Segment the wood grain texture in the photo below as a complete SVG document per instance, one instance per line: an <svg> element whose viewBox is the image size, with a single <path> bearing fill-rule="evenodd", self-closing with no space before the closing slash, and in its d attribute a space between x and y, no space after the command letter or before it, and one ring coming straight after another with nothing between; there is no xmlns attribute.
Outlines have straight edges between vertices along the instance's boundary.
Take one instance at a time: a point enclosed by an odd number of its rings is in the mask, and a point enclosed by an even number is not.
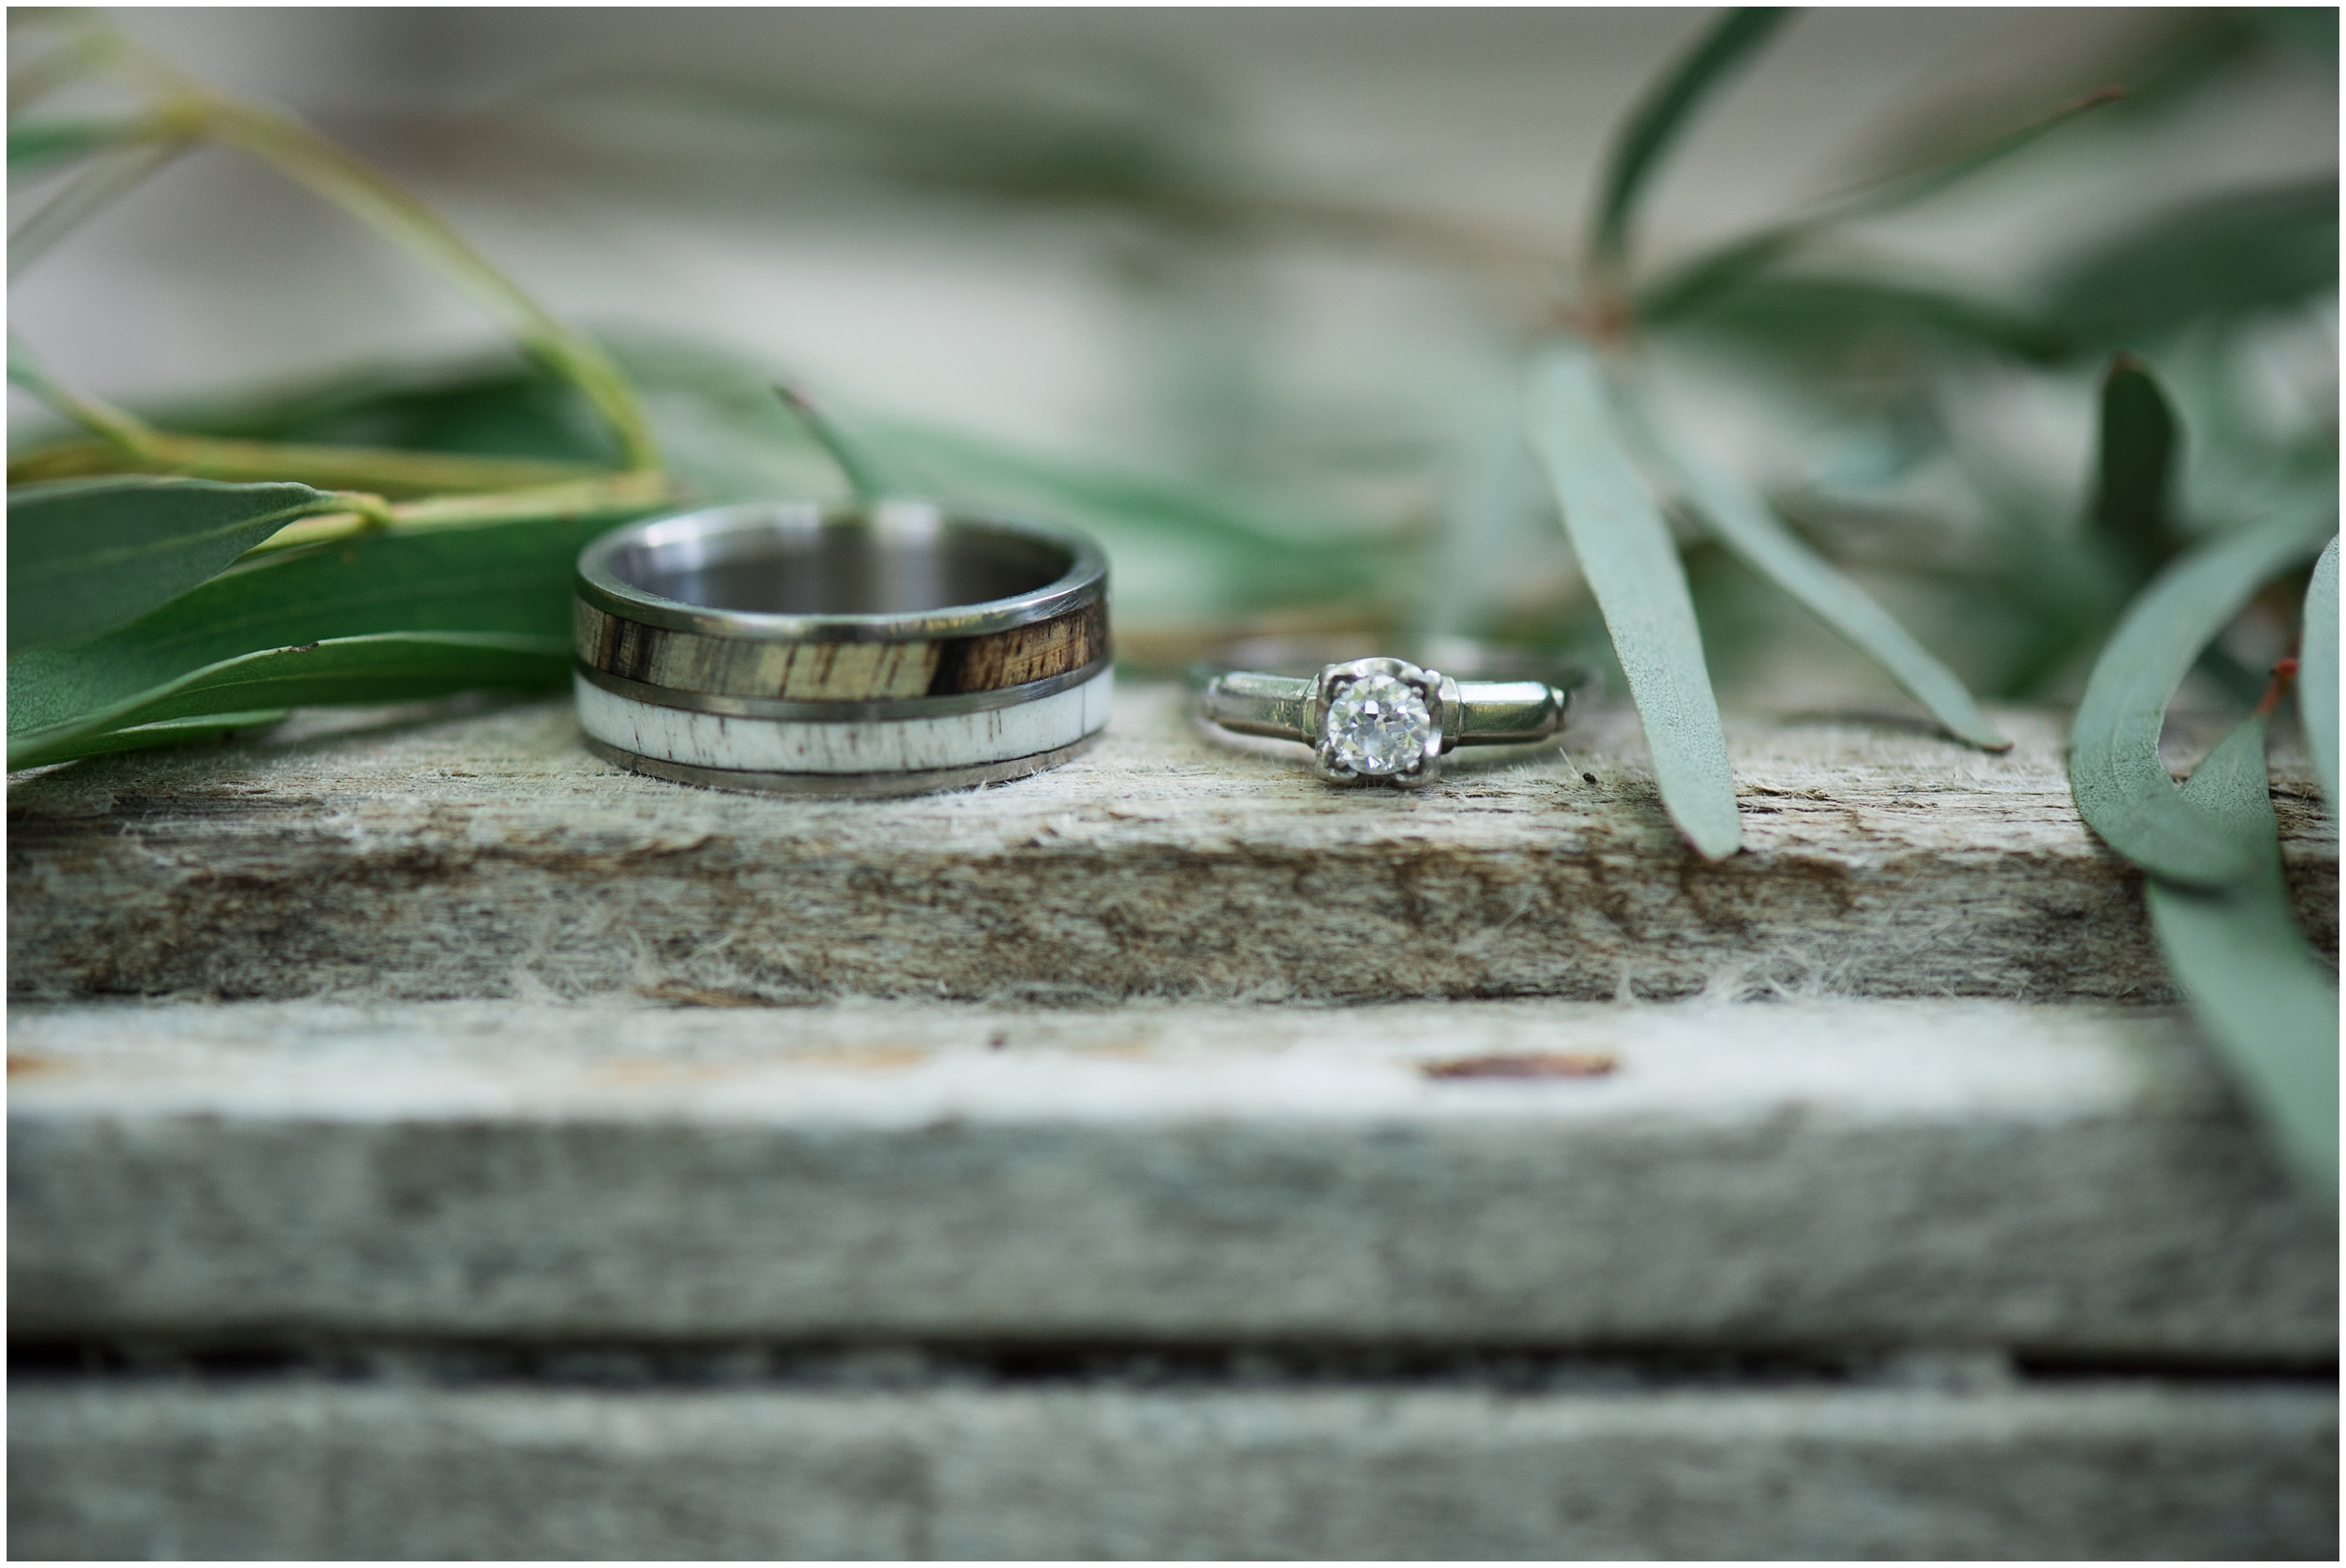
<svg viewBox="0 0 2346 1568"><path fill-rule="evenodd" d="M1165 1560L1552 1559L2332 1559L2338 1535L2336 1393L2316 1387L2020 1386L1963 1392L1856 1388L1565 1392L1409 1386L1317 1388L505 1388L284 1381L219 1387L158 1380L83 1387L17 1383L10 1393L9 1540L19 1558Z"/></svg>
<svg viewBox="0 0 2346 1568"><path fill-rule="evenodd" d="M768 642L715 637L646 625L611 615L582 601L573 604L574 647L586 665L642 684L711 694L800 701L889 700L994 691L1069 674L1105 658L1109 645L1105 607L1095 602L1047 621L979 636L926 642Z"/></svg>
<svg viewBox="0 0 2346 1568"><path fill-rule="evenodd" d="M15 997L190 993L228 997L670 995L787 1002L861 993L1078 1004L1143 997L1264 1000L1538 995L1587 998L1793 993L2171 999L2134 873L2088 834L2068 796L2060 713L2001 709L2015 752L1987 756L1904 723L1832 715L1730 723L1747 850L1715 866L1691 857L1661 812L1633 715L1622 705L1574 713L1562 752L1517 764L1460 753L1425 794L1332 789L1308 775L1300 747L1231 748L1199 735L1173 688L1123 690L1104 742L1069 767L985 791L883 803L732 797L630 775L586 753L568 702L298 721L264 742L97 759L10 781L8 980ZM2337 951L2337 838L2303 758L2280 758L2277 800L2295 908L2317 946Z"/></svg>
<svg viewBox="0 0 2346 1568"><path fill-rule="evenodd" d="M2253 1367L2336 1355L2337 1227L2269 1160L2182 1021L2148 1010L1946 1001L1716 1004L1441 1003L1374 1008L1135 1007L1076 1012L872 1001L785 1010L510 1003L94 1005L11 1010L8 1161L10 1332L24 1336L617 1341L1143 1343L1992 1349ZM1574 1078L1439 1078L1429 1065L1560 1053L1610 1058L1610 1071Z"/></svg>
<svg viewBox="0 0 2346 1568"><path fill-rule="evenodd" d="M931 696L993 691L1068 674L1107 657L1110 648L1105 604L1094 602L1053 620L939 645L939 656L929 691Z"/></svg>

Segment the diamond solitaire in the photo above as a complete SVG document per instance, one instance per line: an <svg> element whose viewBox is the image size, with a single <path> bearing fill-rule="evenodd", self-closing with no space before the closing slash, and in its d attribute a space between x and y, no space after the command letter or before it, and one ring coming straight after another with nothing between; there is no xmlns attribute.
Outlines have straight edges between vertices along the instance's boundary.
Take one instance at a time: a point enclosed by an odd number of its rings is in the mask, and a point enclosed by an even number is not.
<svg viewBox="0 0 2346 1568"><path fill-rule="evenodd" d="M1314 761L1320 777L1333 783L1380 782L1409 789L1424 786L1439 774L1439 760L1447 744L1444 729L1446 708L1444 677L1399 659L1373 658L1325 666L1314 682L1306 723L1315 738Z"/></svg>
<svg viewBox="0 0 2346 1568"><path fill-rule="evenodd" d="M1429 712L1424 695L1392 675L1373 674L1344 683L1330 704L1324 730L1327 745L1335 764L1363 775L1384 776L1415 771L1424 766L1428 741L1439 742L1440 725Z"/></svg>

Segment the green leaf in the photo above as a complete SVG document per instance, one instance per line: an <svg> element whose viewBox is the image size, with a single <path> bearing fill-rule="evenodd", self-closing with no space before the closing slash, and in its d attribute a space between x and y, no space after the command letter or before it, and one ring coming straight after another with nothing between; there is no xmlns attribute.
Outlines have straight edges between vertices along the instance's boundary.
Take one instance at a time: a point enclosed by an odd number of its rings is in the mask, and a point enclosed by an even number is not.
<svg viewBox="0 0 2346 1568"><path fill-rule="evenodd" d="M2182 206L2112 236L2069 263L2052 278L2046 291L2048 314L2090 342L2118 345L2138 343L2202 316L2233 315L2296 303L2337 284L2338 245L2337 181L2326 177L2315 183L2220 197Z"/></svg>
<svg viewBox="0 0 2346 1568"><path fill-rule="evenodd" d="M777 382L772 389L827 454L859 501L873 505L888 498L929 495L934 488L899 472L897 465L866 449L832 420L802 388Z"/></svg>
<svg viewBox="0 0 2346 1568"><path fill-rule="evenodd" d="M1602 613L1648 738L1663 803L1684 836L1706 859L1723 859L1740 847L1740 826L1723 730L1682 562L1656 501L1624 450L1605 373L1594 353L1582 344L1566 341L1545 349L1531 368L1530 397L1532 444L1548 473L1572 543Z"/></svg>
<svg viewBox="0 0 2346 1568"><path fill-rule="evenodd" d="M305 485L286 483L230 484L186 479L129 478L69 481L15 488L8 496L8 634L10 649L80 636L134 617L208 579L293 520L341 509L336 497Z"/></svg>
<svg viewBox="0 0 2346 1568"><path fill-rule="evenodd" d="M406 534L391 531L287 551L233 570L125 626L69 643L26 649L8 661L8 723L12 755L37 737L44 758L104 731L166 717L294 704L297 700L389 701L452 691L445 669L463 656L433 654L426 676L404 687L399 671L419 669L415 649L390 643L366 644L352 658L381 657L390 679L369 683L339 657L329 665L341 687L365 695L292 699L262 696L240 689L242 673L182 692L188 678L252 655L311 645L374 638L492 638L483 645L480 685L512 684L516 649L539 649L536 683L566 679L573 564L583 543L610 525L595 522L538 520ZM146 709L169 695L169 712Z"/></svg>
<svg viewBox="0 0 2346 1568"><path fill-rule="evenodd" d="M2335 502L2323 507L2301 504L2200 548L2171 565L2133 601L2097 660L2073 722L2070 769L2073 797L2084 820L2119 854L2154 874L2187 887L2222 888L2251 878L2261 865L2262 841L2231 819L2197 805L2175 787L2157 754L2166 707L2201 651L2240 612L2261 586L2287 566L2314 553L2336 527Z"/></svg>
<svg viewBox="0 0 2346 1568"><path fill-rule="evenodd" d="M151 123L141 119L118 116L57 119L10 125L8 131L8 177L11 184L41 178L56 169L141 134Z"/></svg>
<svg viewBox="0 0 2346 1568"><path fill-rule="evenodd" d="M1130 604L1148 615L1196 616L1302 603L1321 604L1374 594L1403 570L1401 544L1390 539L1348 535L1343 549L1331 549L1328 521L1288 501L1236 487L1168 480L1031 455L979 438L896 421L871 421L868 444L934 480L937 493L963 504L1027 512L1086 529L1102 542L1118 575L1120 605Z"/></svg>
<svg viewBox="0 0 2346 1568"><path fill-rule="evenodd" d="M60 239L176 158L192 144L183 136L127 145L94 160L55 195L9 234L7 271L11 282L28 269Z"/></svg>
<svg viewBox="0 0 2346 1568"><path fill-rule="evenodd" d="M2155 875L2146 881L2146 894L2157 940L2176 982L2289 1160L2335 1207L2338 1187L2338 999L2335 978L2307 945L2294 921L2282 872L2264 757L2265 719L2261 714L2241 724L2204 759L2181 792L2195 808L2225 822L2232 832L2257 845L2257 863L2248 880L2217 892L2178 888Z"/></svg>
<svg viewBox="0 0 2346 1568"><path fill-rule="evenodd" d="M207 137L251 153L374 228L461 288L541 362L565 376L602 415L632 468L658 467L658 449L634 390L601 344L566 327L486 260L430 208L365 163L277 111L251 103L212 102L204 127Z"/></svg>
<svg viewBox="0 0 2346 1568"><path fill-rule="evenodd" d="M1716 537L1747 564L1805 606L1881 665L1950 732L1969 743L1992 751L2009 750L2013 743L1989 723L1960 679L1856 585L1802 542L1752 489L1667 442L1650 422L1640 427L1667 470L1674 475L1692 507Z"/></svg>
<svg viewBox="0 0 2346 1568"><path fill-rule="evenodd" d="M2305 597L2297 689L2303 724L2314 765L2334 815L2338 812L2339 722L2339 654L2338 539L2334 536L2320 556Z"/></svg>
<svg viewBox="0 0 2346 1568"><path fill-rule="evenodd" d="M2172 530L2169 504L2178 434L2176 417L2148 366L2130 353L2113 358L2101 387L2096 487L2091 513L2093 530L2119 559L2135 568L2138 581L2146 577L2172 553Z"/></svg>
<svg viewBox="0 0 2346 1568"><path fill-rule="evenodd" d="M1775 276L1762 274L1689 298L1649 319L1653 327L1702 332L1798 358L1813 358L1868 336L1888 332L1954 343L1972 344L2033 362L2055 362L2075 351L2075 340L2052 325L1927 283L1911 283L1892 279L1814 275Z"/></svg>
<svg viewBox="0 0 2346 1568"><path fill-rule="evenodd" d="M1597 266L1617 267L1627 256L1633 215L1646 182L1669 146L1685 129L1700 101L1727 82L1737 68L1746 62L1787 18L1783 8L1741 8L1729 12L1661 78L1652 84L1615 137L1596 211L1592 255Z"/></svg>
<svg viewBox="0 0 2346 1568"><path fill-rule="evenodd" d="M144 412L159 427L189 434L342 448L375 448L532 460L600 467L617 466L620 450L594 409L566 379L541 366L500 357L429 369L347 374L250 397L190 402Z"/></svg>
<svg viewBox="0 0 2346 1568"><path fill-rule="evenodd" d="M225 737L236 732L267 727L286 719L290 710L279 708L211 714L165 721L109 731L73 747L68 758L189 744Z"/></svg>
<svg viewBox="0 0 2346 1568"><path fill-rule="evenodd" d="M1833 225L1878 216L1927 199L2005 160L2077 116L2123 97L2116 89L2106 89L2081 98L2040 119L1950 157L1812 206L1784 220L1682 264L1638 294L1636 312L1641 320L1659 323L1687 312L1714 296L1735 287L1820 230Z"/></svg>
<svg viewBox="0 0 2346 1568"><path fill-rule="evenodd" d="M143 728L160 742L186 738L178 726L160 722L198 716L248 715L256 708L331 704L386 704L484 688L552 689L567 683L572 660L570 638L479 633L398 633L349 637L257 652L210 664L97 714L9 738L10 770L124 747Z"/></svg>

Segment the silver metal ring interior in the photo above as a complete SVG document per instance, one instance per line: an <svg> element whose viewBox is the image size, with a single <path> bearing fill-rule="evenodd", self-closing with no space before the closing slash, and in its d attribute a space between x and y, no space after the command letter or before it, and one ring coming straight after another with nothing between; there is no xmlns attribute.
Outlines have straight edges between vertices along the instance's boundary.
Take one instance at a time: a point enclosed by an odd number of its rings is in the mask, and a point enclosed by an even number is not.
<svg viewBox="0 0 2346 1568"><path fill-rule="evenodd" d="M574 598L575 693L581 724L598 754L655 776L721 787L823 794L894 794L968 786L1033 772L1076 754L1106 723L1112 684L1105 557L1081 534L1021 519L953 513L924 503L890 502L867 510L795 502L719 508L632 525L598 539L580 555Z"/></svg>
<svg viewBox="0 0 2346 1568"><path fill-rule="evenodd" d="M1264 639L1234 646L1191 671L1202 721L1229 734L1299 742L1311 747L1314 770L1326 782L1420 788L1438 780L1443 756L1460 747L1520 747L1546 742L1561 731L1571 691L1587 679L1585 672L1531 653L1450 640L1413 648L1418 661L1386 653L1358 655L1357 647L1317 639ZM1315 655L1342 655L1318 663Z"/></svg>

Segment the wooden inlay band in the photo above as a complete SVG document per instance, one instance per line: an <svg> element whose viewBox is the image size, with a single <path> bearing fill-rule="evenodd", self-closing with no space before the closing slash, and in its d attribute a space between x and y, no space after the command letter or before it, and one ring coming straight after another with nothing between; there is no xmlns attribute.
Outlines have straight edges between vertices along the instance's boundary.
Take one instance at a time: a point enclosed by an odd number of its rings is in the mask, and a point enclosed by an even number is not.
<svg viewBox="0 0 2346 1568"><path fill-rule="evenodd" d="M713 695L806 701L891 700L990 692L1070 674L1105 658L1110 647L1105 605L1096 600L1056 618L979 636L923 642L767 642L720 637L647 626L574 601L574 647L588 667L650 687Z"/></svg>

